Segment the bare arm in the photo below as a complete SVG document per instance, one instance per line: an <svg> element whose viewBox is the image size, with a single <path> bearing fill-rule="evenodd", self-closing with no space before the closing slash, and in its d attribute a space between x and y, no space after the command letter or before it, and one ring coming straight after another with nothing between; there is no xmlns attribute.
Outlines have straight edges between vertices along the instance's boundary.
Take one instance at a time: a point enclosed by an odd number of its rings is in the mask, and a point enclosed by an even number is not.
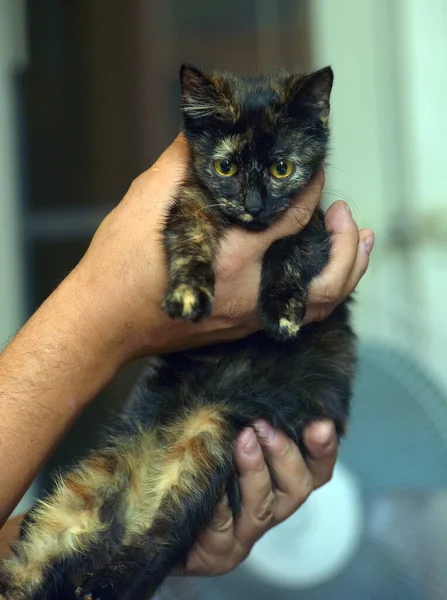
<svg viewBox="0 0 447 600"><path fill-rule="evenodd" d="M74 271L39 309L0 355L0 474L0 523L4 522L36 475L81 411L94 396L112 377L116 368L116 357L110 354L95 323L95 298L80 280L81 274Z"/></svg>
<svg viewBox="0 0 447 600"><path fill-rule="evenodd" d="M8 520L0 531L0 560L3 558L8 556L10 552L11 545L13 541L17 539L19 535L20 524L23 518L23 515L19 515L15 517Z"/></svg>

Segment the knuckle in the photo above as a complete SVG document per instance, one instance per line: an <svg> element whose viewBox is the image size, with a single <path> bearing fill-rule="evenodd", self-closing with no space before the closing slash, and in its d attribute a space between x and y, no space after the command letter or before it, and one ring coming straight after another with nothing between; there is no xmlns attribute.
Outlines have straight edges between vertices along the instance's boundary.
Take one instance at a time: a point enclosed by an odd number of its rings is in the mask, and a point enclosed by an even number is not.
<svg viewBox="0 0 447 600"><path fill-rule="evenodd" d="M245 561L249 556L251 552L252 548L252 546L248 547L244 547L240 549L237 554L237 559L236 564L235 566Z"/></svg>
<svg viewBox="0 0 447 600"><path fill-rule="evenodd" d="M241 315L241 303L239 299L233 296L226 298L222 304L221 311L221 316L226 320L232 321L236 321Z"/></svg>
<svg viewBox="0 0 447 600"><path fill-rule="evenodd" d="M231 510L229 506L228 497L225 495L223 499L218 506L215 513L211 524L211 528L213 532L222 533L232 530L233 526L233 515Z"/></svg>
<svg viewBox="0 0 447 600"><path fill-rule="evenodd" d="M326 306L320 304L316 307L314 312L313 315L313 320L316 322L321 322L325 320L330 313L327 308Z"/></svg>
<svg viewBox="0 0 447 600"><path fill-rule="evenodd" d="M265 527L269 525L274 517L274 511L276 500L276 498L272 490L268 495L259 507L255 510L253 515L255 519L261 526Z"/></svg>
<svg viewBox="0 0 447 600"><path fill-rule="evenodd" d="M143 187L145 182L146 177L146 173L142 173L133 179L130 185L126 194L126 197L131 195L135 193L139 193Z"/></svg>
<svg viewBox="0 0 447 600"><path fill-rule="evenodd" d="M341 285L333 281L328 281L324 286L322 296L322 302L327 304L331 304L336 303L339 299L341 295L342 291Z"/></svg>
<svg viewBox="0 0 447 600"><path fill-rule="evenodd" d="M212 526L213 531L220 533L225 533L231 530L233 526L233 518L230 512L229 514L218 514Z"/></svg>
<svg viewBox="0 0 447 600"><path fill-rule="evenodd" d="M321 485L324 485L330 482L333 476L333 469L329 469L327 473L323 475L320 486L321 488Z"/></svg>
<svg viewBox="0 0 447 600"><path fill-rule="evenodd" d="M291 212L293 216L294 221L294 225L295 225L297 229L301 230L305 228L308 224L310 220L312 214L310 210L302 206L297 205Z"/></svg>
<svg viewBox="0 0 447 600"><path fill-rule="evenodd" d="M314 489L313 480L310 474L304 477L301 483L298 501L298 507L304 504L310 496Z"/></svg>
<svg viewBox="0 0 447 600"><path fill-rule="evenodd" d="M281 444L277 451L275 453L277 457L279 460L283 460L289 458L293 453L294 448L296 448L293 443L289 438L284 438L284 439Z"/></svg>

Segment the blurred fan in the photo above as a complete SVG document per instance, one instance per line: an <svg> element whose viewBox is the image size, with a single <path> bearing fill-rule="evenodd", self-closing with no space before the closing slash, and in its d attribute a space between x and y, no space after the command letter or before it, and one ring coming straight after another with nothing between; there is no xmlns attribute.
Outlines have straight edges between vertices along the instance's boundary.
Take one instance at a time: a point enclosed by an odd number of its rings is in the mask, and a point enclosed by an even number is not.
<svg viewBox="0 0 447 600"><path fill-rule="evenodd" d="M347 600L445 600L447 596L447 441L447 399L419 366L407 356L386 346L364 344L360 349L360 360L349 433L340 450L340 459L331 482L313 495L295 515L260 539L245 563L229 575L215 579L172 578L160 593L160 600L235 600L239 598L246 600Z"/></svg>

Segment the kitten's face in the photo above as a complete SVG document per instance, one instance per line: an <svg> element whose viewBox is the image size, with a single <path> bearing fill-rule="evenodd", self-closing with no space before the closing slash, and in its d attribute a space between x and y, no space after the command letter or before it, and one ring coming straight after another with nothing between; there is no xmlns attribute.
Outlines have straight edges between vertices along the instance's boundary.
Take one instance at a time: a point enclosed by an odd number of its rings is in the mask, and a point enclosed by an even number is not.
<svg viewBox="0 0 447 600"><path fill-rule="evenodd" d="M263 229L269 226L289 205L294 196L306 187L319 169L326 154L328 135L329 98L333 79L331 68L327 68L306 77L290 76L281 74L269 77L239 78L230 75L208 76L191 67L183 66L181 71L185 132L192 149L195 174L203 185L209 190L210 204L214 204L233 221L249 229Z"/></svg>

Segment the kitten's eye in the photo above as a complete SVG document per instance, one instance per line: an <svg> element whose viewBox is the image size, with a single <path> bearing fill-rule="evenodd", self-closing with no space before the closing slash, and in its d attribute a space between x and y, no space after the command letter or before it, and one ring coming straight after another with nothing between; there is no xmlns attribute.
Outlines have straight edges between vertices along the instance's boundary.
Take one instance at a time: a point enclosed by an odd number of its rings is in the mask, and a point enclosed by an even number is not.
<svg viewBox="0 0 447 600"><path fill-rule="evenodd" d="M221 160L214 160L214 167L217 173L221 176L228 177L232 176L236 174L238 170L236 163L233 162L228 159Z"/></svg>
<svg viewBox="0 0 447 600"><path fill-rule="evenodd" d="M295 165L292 161L284 160L279 160L270 167L270 172L273 176L273 177L281 179L281 178L285 178L289 177L292 173Z"/></svg>

